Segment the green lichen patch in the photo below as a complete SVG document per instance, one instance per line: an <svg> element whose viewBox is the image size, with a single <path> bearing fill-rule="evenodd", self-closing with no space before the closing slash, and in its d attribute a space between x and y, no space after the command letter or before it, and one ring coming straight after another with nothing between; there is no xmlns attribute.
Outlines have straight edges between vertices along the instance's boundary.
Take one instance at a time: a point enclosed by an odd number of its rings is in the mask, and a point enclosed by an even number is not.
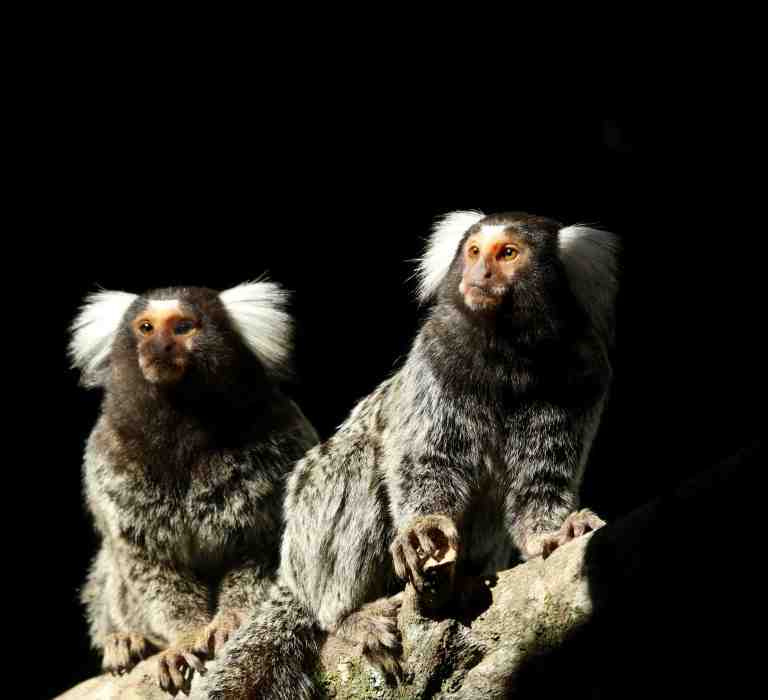
<svg viewBox="0 0 768 700"><path fill-rule="evenodd" d="M325 700L398 700L405 697L397 694L395 689L389 688L379 674L375 673L367 663L360 658L354 658L339 664L339 669L333 671L320 667L316 668L312 678L320 691L319 697Z"/></svg>
<svg viewBox="0 0 768 700"><path fill-rule="evenodd" d="M545 598L543 608L529 620L529 629L524 639L519 646L521 653L544 653L560 646L569 634L588 618L587 613L579 607L554 598L548 593Z"/></svg>

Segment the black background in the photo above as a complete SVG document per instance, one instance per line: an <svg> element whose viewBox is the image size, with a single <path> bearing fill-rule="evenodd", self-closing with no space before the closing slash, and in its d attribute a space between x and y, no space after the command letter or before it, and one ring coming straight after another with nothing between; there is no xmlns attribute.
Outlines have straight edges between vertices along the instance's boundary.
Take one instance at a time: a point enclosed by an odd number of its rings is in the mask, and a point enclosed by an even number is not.
<svg viewBox="0 0 768 700"><path fill-rule="evenodd" d="M754 132L735 103L647 90L642 97L600 106L564 96L545 103L505 84L482 90L458 87L428 97L429 79L406 92L390 82L367 81L330 85L326 76L220 85L209 77L204 89L170 71L147 84L132 82L128 68L116 75L88 56L89 75L51 63L19 143L25 152L17 179L27 195L20 239L24 258L8 255L35 295L33 319L24 344L25 357L34 358L35 391L25 390L22 414L34 457L21 467L24 490L19 495L34 605L33 638L26 647L37 669L27 677L29 697L48 697L98 672L76 595L96 543L81 497L80 463L83 444L98 413L99 394L79 388L66 356L67 328L83 297L98 286L135 292L178 283L223 289L265 273L295 292L297 380L291 391L324 438L330 435L356 402L386 377L408 349L420 318L410 274L435 217L455 209L522 210L605 227L622 235L624 250L614 388L586 475L582 499L610 521L751 443L763 431L765 386L762 334L765 292L761 245L765 227L754 214L759 188L750 174ZM645 80L624 75L622 83L630 94ZM40 642L43 625L53 641Z"/></svg>

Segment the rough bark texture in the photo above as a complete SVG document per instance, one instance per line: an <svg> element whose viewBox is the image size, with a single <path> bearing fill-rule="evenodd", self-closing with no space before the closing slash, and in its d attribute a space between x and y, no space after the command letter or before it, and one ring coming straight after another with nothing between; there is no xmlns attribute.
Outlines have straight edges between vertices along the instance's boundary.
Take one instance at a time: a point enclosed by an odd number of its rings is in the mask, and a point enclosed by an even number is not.
<svg viewBox="0 0 768 700"><path fill-rule="evenodd" d="M557 551L545 561L540 558L499 574L496 581L479 582L473 600L477 609L463 612L462 619L429 619L421 614L410 589L406 593L398 624L403 637L405 681L400 688L388 687L360 656L358 650L333 637L326 642L317 676L327 696L341 700L349 698L403 698L502 697L520 659L536 651L558 644L564 634L589 615L591 608L583 566L584 553L589 539L589 534ZM104 676L87 681L61 696L60 700L100 700L104 698L165 700L168 696L155 687L151 675L154 659L147 659L122 679Z"/></svg>
<svg viewBox="0 0 768 700"><path fill-rule="evenodd" d="M318 681L329 698L557 698L573 698L750 697L763 660L758 661L753 628L764 629L754 618L764 614L761 583L751 586L747 575L755 576L750 560L761 545L763 511L761 490L755 487L755 479L768 465L760 446L695 479L615 523L569 543L544 560L540 558L501 573L486 585L479 585L463 607L451 610L451 617L429 619L417 609L411 590L406 592L399 622L403 638L405 681L399 688L388 687L356 652L336 638L327 640L317 674ZM59 700L166 699L151 677L153 659L149 659L124 678L101 677L89 680L61 696Z"/></svg>

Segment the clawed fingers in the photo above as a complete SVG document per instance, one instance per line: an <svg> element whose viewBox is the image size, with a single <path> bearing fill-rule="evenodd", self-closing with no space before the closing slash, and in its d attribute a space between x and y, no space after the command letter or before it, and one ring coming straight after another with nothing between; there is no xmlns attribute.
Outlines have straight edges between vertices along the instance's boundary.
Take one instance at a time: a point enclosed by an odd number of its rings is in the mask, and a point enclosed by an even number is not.
<svg viewBox="0 0 768 700"><path fill-rule="evenodd" d="M166 688L166 690L174 691L185 690L187 683L186 671L188 667L181 657L176 658L168 661L167 665L172 681L172 688Z"/></svg>
<svg viewBox="0 0 768 700"><path fill-rule="evenodd" d="M402 550L406 561L408 572L408 577L412 584L420 591L422 583L422 561L416 549L411 542L407 541L403 543Z"/></svg>
<svg viewBox="0 0 768 700"><path fill-rule="evenodd" d="M125 672L130 667L131 662L128 638L116 638L112 650L112 660L111 665L113 672L119 675Z"/></svg>
<svg viewBox="0 0 768 700"><path fill-rule="evenodd" d="M137 663L149 654L149 646L145 638L141 635L116 633L109 636L105 644L102 665L103 670L108 673L119 676L128 673Z"/></svg>
<svg viewBox="0 0 768 700"><path fill-rule="evenodd" d="M396 575L401 579L408 580L419 590L422 584L422 561L417 550L418 548L411 540L410 533L405 533L397 538L390 549L393 558L393 562Z"/></svg>
<svg viewBox="0 0 768 700"><path fill-rule="evenodd" d="M170 656L163 654L158 661L158 681L161 688L165 691L175 695L184 684L184 679L183 675L177 666L177 660L174 656Z"/></svg>
<svg viewBox="0 0 768 700"><path fill-rule="evenodd" d="M388 685L398 684L402 679L402 671L399 661L402 651L402 645L395 617L381 615L372 617L366 620L362 649L364 657L376 668L382 673Z"/></svg>
<svg viewBox="0 0 768 700"><path fill-rule="evenodd" d="M588 532L596 530L605 525L605 522L589 509L583 509L580 511L571 513L566 520L563 526L561 534L565 539L562 543L566 542L575 537L579 537Z"/></svg>
<svg viewBox="0 0 768 700"><path fill-rule="evenodd" d="M589 509L584 509L569 514L561 526L560 530L547 536L543 541L542 546L542 555L545 559L558 547L566 544L573 539L577 538L591 531L598 529L606 524L602 519Z"/></svg>
<svg viewBox="0 0 768 700"><path fill-rule="evenodd" d="M458 551L460 543L458 529L453 521L446 517L442 516L440 520L440 529L446 540L448 547Z"/></svg>
<svg viewBox="0 0 768 700"><path fill-rule="evenodd" d="M392 558L396 576L400 579L403 580L407 578L407 570L405 558L402 546L402 544L398 538L390 547L390 551Z"/></svg>
<svg viewBox="0 0 768 700"><path fill-rule="evenodd" d="M390 548L396 575L401 579L408 579L419 592L423 587L423 568L426 561L431 558L442 559L448 550L459 551L459 534L454 522L445 515L430 515L416 518L408 527L401 531Z"/></svg>
<svg viewBox="0 0 768 700"><path fill-rule="evenodd" d="M582 517L588 528L587 532L588 530L596 530L606 525L606 522L592 511L587 509L581 511Z"/></svg>
<svg viewBox="0 0 768 700"><path fill-rule="evenodd" d="M209 658L214 658L216 646L215 637L215 628L209 626L204 629L193 646L193 651L205 655Z"/></svg>
<svg viewBox="0 0 768 700"><path fill-rule="evenodd" d="M183 657L189 667L198 673L204 675L206 671L205 665L194 653L188 652L183 652Z"/></svg>
<svg viewBox="0 0 768 700"><path fill-rule="evenodd" d="M412 547L416 547L416 552L420 559L425 559L431 556L438 548L434 541L431 538L428 530L422 528L418 528L411 531L410 536L410 543Z"/></svg>
<svg viewBox="0 0 768 700"><path fill-rule="evenodd" d="M553 536L544 540L542 544L542 557L545 559L549 557L552 553L559 545L558 540Z"/></svg>
<svg viewBox="0 0 768 700"><path fill-rule="evenodd" d="M158 660L158 681L160 688L174 696L184 684L184 677L177 665L178 660L173 656L163 654Z"/></svg>
<svg viewBox="0 0 768 700"><path fill-rule="evenodd" d="M218 656L222 648L234 634L241 624L245 614L234 610L227 610L216 617L202 632L198 637L193 646L193 651L211 658Z"/></svg>
<svg viewBox="0 0 768 700"><path fill-rule="evenodd" d="M158 683L161 689L168 691L171 686L171 677L169 673L167 661L161 658L158 662L157 674L158 676Z"/></svg>
<svg viewBox="0 0 768 700"><path fill-rule="evenodd" d="M165 691L175 696L178 692L189 694L193 672L196 671L201 674L205 674L205 667L201 660L191 652L182 650L169 650L162 653L158 659L157 676L159 686Z"/></svg>
<svg viewBox="0 0 768 700"><path fill-rule="evenodd" d="M569 539L581 536L587 529L587 525L586 521L579 519L575 519L571 521L568 529L568 533Z"/></svg>
<svg viewBox="0 0 768 700"><path fill-rule="evenodd" d="M410 528L415 535L425 558L433 557L442 560L448 550L453 550L458 553L459 547L459 535L456 525L449 517L442 515L431 515L417 519Z"/></svg>

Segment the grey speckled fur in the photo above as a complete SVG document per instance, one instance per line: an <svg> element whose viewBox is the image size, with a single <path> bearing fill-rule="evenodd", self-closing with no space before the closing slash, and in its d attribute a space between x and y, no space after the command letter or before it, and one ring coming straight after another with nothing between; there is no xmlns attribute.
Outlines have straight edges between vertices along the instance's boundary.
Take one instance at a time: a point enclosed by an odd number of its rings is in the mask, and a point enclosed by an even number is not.
<svg viewBox="0 0 768 700"><path fill-rule="evenodd" d="M256 434L253 443L236 450L221 450L205 455L205 473L171 481L154 478L138 465L125 463L120 454L120 438L110 426L109 416L102 416L89 439L85 455L85 494L102 542L82 594L87 610L93 646L102 649L106 635L116 632L140 633L162 649L182 633L209 623L220 608L253 608L264 586L275 574L282 522L281 503L285 476L294 462L317 438L298 409L287 401L288 414L278 433L266 437Z"/></svg>
<svg viewBox="0 0 768 700"><path fill-rule="evenodd" d="M285 507L286 521L278 584L250 621L224 649L222 660L200 686L194 698L308 698L314 695L309 673L322 632L346 633L345 621L362 605L398 590L388 546L418 516L439 513L453 518L460 531L462 572L491 573L541 552L541 537L555 533L578 504L578 489L609 386L611 371L607 356L610 337L594 323L595 309L585 308L568 276L573 269L560 247L559 223L518 213L488 217L479 214L466 225L511 225L527 238L537 254L532 267L510 292L511 301L494 319L477 319L463 307L457 292L462 262L456 250L468 234L463 228L454 241L436 241L451 255L440 272L441 284L427 291L436 298L402 368L360 403L332 438L309 451L290 476ZM613 247L606 268L589 267L601 289L602 318L608 317L615 294ZM373 621L368 635L382 634L387 630ZM430 246L443 235L439 227ZM579 279L582 290L590 280Z"/></svg>
<svg viewBox="0 0 768 700"><path fill-rule="evenodd" d="M117 635L133 635L162 650L204 630L220 612L252 610L276 574L283 523L282 506L287 475L293 465L319 438L298 407L279 388L277 377L285 374L289 334L288 317L272 305L282 299L273 283L255 283L230 290L239 306L228 306L212 289L180 288L153 291L141 297L103 292L90 298L73 327L72 355L87 385L104 386L102 413L86 445L84 467L85 497L101 542L82 593L94 648L104 653L106 669L118 672L129 669L145 651L142 640L129 659L127 646L115 669L115 652L104 648ZM173 307L176 299L180 313L198 320L200 328L190 341L176 341L187 368L183 379L167 387L147 381L136 355L141 353L140 336L130 325L155 303L161 310ZM149 359L171 352L165 346L145 347ZM262 336L272 328L277 334L279 345Z"/></svg>

